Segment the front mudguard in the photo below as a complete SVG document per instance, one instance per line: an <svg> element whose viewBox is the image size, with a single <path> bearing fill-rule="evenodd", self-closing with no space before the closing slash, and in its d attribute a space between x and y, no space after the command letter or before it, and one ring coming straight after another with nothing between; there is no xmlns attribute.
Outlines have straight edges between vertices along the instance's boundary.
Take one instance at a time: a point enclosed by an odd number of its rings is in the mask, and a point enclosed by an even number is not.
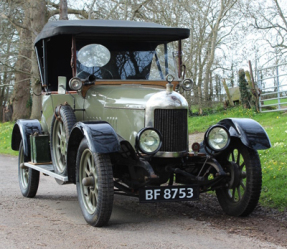
<svg viewBox="0 0 287 249"><path fill-rule="evenodd" d="M68 143L67 159L68 173L69 181L74 182L75 184L75 179L77 151L81 141L83 138L87 138L88 145L90 150L95 153L103 153L101 154L117 152L120 150L120 142L117 134L109 123L102 121L97 122L95 121L90 122L77 122L74 126L70 135Z"/></svg>
<svg viewBox="0 0 287 249"><path fill-rule="evenodd" d="M230 134L231 138L235 137L239 138L244 145L252 149L257 150L262 150L267 149L271 147L271 143L267 134L263 127L257 122L254 120L247 118L227 118L229 119L224 119L218 122L218 124L225 126L228 130Z"/></svg>
<svg viewBox="0 0 287 249"><path fill-rule="evenodd" d="M31 120L18 119L15 124L13 128L12 134L11 147L14 150L18 151L19 149L20 143L22 139L23 143L23 147L25 160L26 162L30 157L30 141L29 136L35 133L35 132L42 133L42 128L40 123L39 120L35 119Z"/></svg>

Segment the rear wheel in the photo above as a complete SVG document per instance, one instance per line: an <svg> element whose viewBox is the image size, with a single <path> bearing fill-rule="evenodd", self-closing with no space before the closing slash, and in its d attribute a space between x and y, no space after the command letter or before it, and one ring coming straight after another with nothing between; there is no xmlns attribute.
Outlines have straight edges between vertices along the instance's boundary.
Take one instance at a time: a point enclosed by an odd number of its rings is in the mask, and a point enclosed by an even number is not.
<svg viewBox="0 0 287 249"><path fill-rule="evenodd" d="M36 194L38 189L39 183L39 177L40 179L39 171L37 171L31 168L24 166L24 152L22 140L19 147L18 167L18 174L19 184L21 192L24 197L34 197Z"/></svg>
<svg viewBox="0 0 287 249"><path fill-rule="evenodd" d="M88 224L99 227L107 224L110 218L112 212L114 193L114 189L112 167L110 160L109 155L95 153L90 150L86 139L84 138L81 143L78 150L76 164L77 162L77 190L79 203L84 217Z"/></svg>
<svg viewBox="0 0 287 249"><path fill-rule="evenodd" d="M238 142L234 145L233 145L225 155L225 159L229 162L225 166L225 170L230 173L230 177L229 181L224 188L216 190L217 197L220 204L222 208L228 215L237 216L247 216L253 211L257 204L261 193L262 177L261 166L259 157L257 151L256 151L245 146L240 142Z"/></svg>

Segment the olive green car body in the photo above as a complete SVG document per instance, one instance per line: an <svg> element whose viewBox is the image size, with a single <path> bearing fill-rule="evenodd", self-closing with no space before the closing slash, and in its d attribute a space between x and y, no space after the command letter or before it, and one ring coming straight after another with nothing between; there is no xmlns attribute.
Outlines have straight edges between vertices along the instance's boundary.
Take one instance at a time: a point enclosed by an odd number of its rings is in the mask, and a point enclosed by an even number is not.
<svg viewBox="0 0 287 249"><path fill-rule="evenodd" d="M127 85L127 84L116 82L110 82L112 85L97 85L97 82L89 89L84 98L81 92L73 93L73 97L69 94L51 94L42 96L42 113L41 124L45 133L50 133L51 129L52 118L55 111L56 107L64 103L68 103L72 107L75 97L75 108L81 110L75 112L77 121L107 121L121 137L130 142L132 146L134 146L137 133L144 127L153 127L153 116L148 114L151 112L150 108L156 108L157 106L168 109L188 109L188 105L185 99L178 93L166 94L166 89L159 86L147 86L139 84ZM165 96L161 103L156 103L161 95ZM174 98L176 96L175 100L168 101L168 99Z"/></svg>
<svg viewBox="0 0 287 249"><path fill-rule="evenodd" d="M111 214L114 193L138 197L141 202L174 201L189 201L198 199L200 193L215 190L221 206L226 213L235 216L245 216L251 213L257 205L261 189L262 177L260 161L257 150L270 148L271 144L267 134L260 124L250 119L227 118L210 127L206 132L203 141L193 141L189 145L188 132L188 103L180 92L192 90L192 80L184 79L185 71L182 61L182 39L188 38L190 31L184 28L172 28L150 23L91 20L49 22L35 40L35 45L42 85L42 105L41 120L18 120L14 127L12 137L12 149L21 151L18 165L20 177L35 169L52 176L60 183L73 183L77 185L79 202L86 221L93 226L101 226L107 224ZM39 135L45 138L40 140L49 143L50 151L41 152L52 159L49 165L38 163L35 154ZM21 188L23 196L35 196L38 186L38 177L34 182L33 192L29 191L29 178ZM169 57L169 42L176 42L175 48ZM42 170L48 167L49 171Z"/></svg>

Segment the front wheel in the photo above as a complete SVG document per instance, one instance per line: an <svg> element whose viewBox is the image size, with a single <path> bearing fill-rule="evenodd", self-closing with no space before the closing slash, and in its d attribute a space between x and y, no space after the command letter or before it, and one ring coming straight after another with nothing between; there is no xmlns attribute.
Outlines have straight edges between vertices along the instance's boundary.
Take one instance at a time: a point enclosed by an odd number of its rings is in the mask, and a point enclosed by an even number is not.
<svg viewBox="0 0 287 249"><path fill-rule="evenodd" d="M24 197L29 197L31 198L35 196L37 192L39 184L40 173L37 171L31 168L24 166L24 155L23 142L21 141L19 148L18 167L18 174L19 184L21 192Z"/></svg>
<svg viewBox="0 0 287 249"><path fill-rule="evenodd" d="M76 163L77 167L77 181L76 183L79 203L84 217L88 224L98 227L106 225L110 218L112 212L114 193L114 189L112 167L110 160L109 155L105 154L100 154L92 152L89 148L87 140L84 138L81 143L78 150Z"/></svg>
<svg viewBox="0 0 287 249"><path fill-rule="evenodd" d="M216 190L216 194L219 202L222 208L226 214L234 216L246 216L250 214L255 208L258 202L261 193L262 177L261 166L259 157L257 151L256 151L245 146L240 142L236 141L237 143L231 146L227 153L225 153L224 160L227 164L223 166L230 175L229 181L224 188L218 189Z"/></svg>

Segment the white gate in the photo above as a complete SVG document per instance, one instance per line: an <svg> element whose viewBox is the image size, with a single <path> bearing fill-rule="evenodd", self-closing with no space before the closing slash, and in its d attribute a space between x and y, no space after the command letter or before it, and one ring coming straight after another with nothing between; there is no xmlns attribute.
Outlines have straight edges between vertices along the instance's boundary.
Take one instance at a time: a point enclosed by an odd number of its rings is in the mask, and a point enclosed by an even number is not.
<svg viewBox="0 0 287 249"><path fill-rule="evenodd" d="M257 68L256 72L258 87L261 93L259 99L259 104L260 112L269 112L287 110L287 63L277 65L260 69Z"/></svg>

